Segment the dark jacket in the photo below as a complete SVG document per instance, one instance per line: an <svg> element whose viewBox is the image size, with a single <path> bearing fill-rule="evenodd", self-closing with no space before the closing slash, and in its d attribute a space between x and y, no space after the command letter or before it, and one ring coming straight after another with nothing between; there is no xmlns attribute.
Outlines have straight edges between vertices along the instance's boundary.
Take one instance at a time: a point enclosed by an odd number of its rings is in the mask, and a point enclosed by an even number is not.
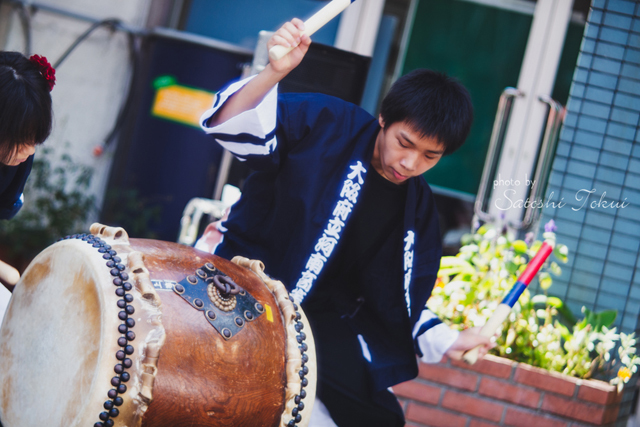
<svg viewBox="0 0 640 427"><path fill-rule="evenodd" d="M22 201L21 197L28 177L31 171L33 162L33 156L30 156L26 161L16 166L7 166L0 163L0 219L10 219L15 216L22 206Z"/></svg>
<svg viewBox="0 0 640 427"><path fill-rule="evenodd" d="M239 255L263 261L270 276L282 281L299 302L316 286L323 287L323 268L328 260L355 203L370 164L376 137L380 129L377 120L361 108L333 97L317 94L280 94L277 99L277 119L273 124L267 119L262 120L263 130L238 131L244 123L228 123L212 128L202 127L224 147L257 171L246 181L241 198L232 208L227 221L221 223L225 238L214 253L229 259ZM370 270L363 272L366 281L386 281L383 289L370 304L369 315L353 319L371 352L370 372L376 389L380 390L415 377L417 373L415 338L412 333L433 287L440 261L441 248L436 209L430 188L421 176L409 180L404 213L404 225L396 243L383 246L372 260ZM223 91L217 98L214 108L203 115L203 124L229 94ZM231 120L251 120L246 117L237 117Z"/></svg>

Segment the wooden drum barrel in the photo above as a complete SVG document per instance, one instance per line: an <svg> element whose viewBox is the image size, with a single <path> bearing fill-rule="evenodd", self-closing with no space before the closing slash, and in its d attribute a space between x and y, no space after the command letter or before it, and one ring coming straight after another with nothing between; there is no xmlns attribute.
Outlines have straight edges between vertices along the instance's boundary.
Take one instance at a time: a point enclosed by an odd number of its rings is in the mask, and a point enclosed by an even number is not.
<svg viewBox="0 0 640 427"><path fill-rule="evenodd" d="M278 427L307 425L315 394L315 350L311 332L302 309L292 302L283 284L264 275L262 262L237 257L230 261L176 243L129 238L123 229L94 224L90 234L69 236L47 248L32 261L15 288L0 331L0 420L5 427L56 426L131 426L177 427L181 426Z"/></svg>

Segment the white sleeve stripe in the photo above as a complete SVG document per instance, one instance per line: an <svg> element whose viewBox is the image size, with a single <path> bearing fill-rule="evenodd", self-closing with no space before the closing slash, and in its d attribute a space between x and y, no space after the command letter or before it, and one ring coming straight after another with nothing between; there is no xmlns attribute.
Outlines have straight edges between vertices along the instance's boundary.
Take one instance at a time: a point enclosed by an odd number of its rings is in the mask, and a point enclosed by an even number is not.
<svg viewBox="0 0 640 427"><path fill-rule="evenodd" d="M264 146L244 143L228 142L218 139L215 140L224 148L233 154L237 156L260 155L269 155L276 148L277 142L275 135L272 139L267 142Z"/></svg>
<svg viewBox="0 0 640 427"><path fill-rule="evenodd" d="M206 122L231 95L237 91L247 83L256 76L251 76L245 79L234 83L230 85L222 92L216 93L214 103L211 109L204 112L200 119L200 124L203 129L207 130Z"/></svg>
<svg viewBox="0 0 640 427"><path fill-rule="evenodd" d="M445 323L441 323L428 330L417 338L418 345L422 354L421 360L425 363L438 363L442 358L451 345L455 342L459 335L459 332L450 328Z"/></svg>
<svg viewBox="0 0 640 427"><path fill-rule="evenodd" d="M206 123L232 94L248 82L249 78L231 85L222 93L217 96L214 107L208 110L202 115L200 120L201 128L208 134L223 134L237 136L243 134L248 134L259 140L264 140L275 130L277 115L277 85L269 91L265 97L256 108L245 111L230 119L225 122L213 127L208 127Z"/></svg>
<svg viewBox="0 0 640 427"><path fill-rule="evenodd" d="M418 332L419 332L421 327L426 323L434 319L438 319L436 315L430 310L425 308L426 309L423 309L419 319L418 320L414 326L412 334L413 338L416 339Z"/></svg>
<svg viewBox="0 0 640 427"><path fill-rule="evenodd" d="M357 337L360 343L362 351L363 357L369 362L373 361L372 360L371 354L367 344L364 338L361 334L358 334Z"/></svg>

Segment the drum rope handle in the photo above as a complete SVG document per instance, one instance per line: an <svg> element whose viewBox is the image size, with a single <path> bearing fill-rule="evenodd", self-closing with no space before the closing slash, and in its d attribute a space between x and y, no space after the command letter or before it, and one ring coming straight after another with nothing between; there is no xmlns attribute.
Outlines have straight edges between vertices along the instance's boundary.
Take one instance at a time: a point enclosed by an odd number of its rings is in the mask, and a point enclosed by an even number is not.
<svg viewBox="0 0 640 427"><path fill-rule="evenodd" d="M153 326L152 330L138 347L139 354L143 356L141 363L140 383L137 396L132 399L137 402L139 414L144 413L148 405L153 399L154 382L158 371L157 366L160 351L165 341L166 337L159 310L162 305L162 301L156 291L151 281L150 274L144 263L144 254L138 251L130 251L124 248L130 245L128 233L122 227L112 227L97 223L93 223L90 228L91 237L87 236L86 239L120 246L125 250L123 254L131 276L130 278L124 270L117 273L118 277L114 281L114 286L117 279L123 295L131 291L131 285L127 280L131 280L135 284L135 288L142 296L140 302L146 309L158 313L147 320ZM121 394L119 389L114 389L109 392L118 391L114 395L108 394L111 400L127 392L124 388ZM106 245L110 250L106 252L113 258L118 254L110 245ZM103 412L100 419L113 417L111 413ZM130 327L135 326L134 321ZM125 288L128 282L129 288ZM116 359L120 360L117 355ZM124 323L129 327L128 323Z"/></svg>
<svg viewBox="0 0 640 427"><path fill-rule="evenodd" d="M303 322L309 324L303 311L294 301L282 282L272 279L264 273L264 265L261 261L248 259L237 255L231 261L254 272L266 284L268 289L274 294L285 322L285 328L287 332L287 360L285 369L287 377L285 392L285 410L282 415L280 427L308 426L309 416L302 417L300 411L305 410L307 414L311 414L315 397L316 379L315 344L310 329L306 334L301 330L305 327ZM307 403L305 408L304 398Z"/></svg>

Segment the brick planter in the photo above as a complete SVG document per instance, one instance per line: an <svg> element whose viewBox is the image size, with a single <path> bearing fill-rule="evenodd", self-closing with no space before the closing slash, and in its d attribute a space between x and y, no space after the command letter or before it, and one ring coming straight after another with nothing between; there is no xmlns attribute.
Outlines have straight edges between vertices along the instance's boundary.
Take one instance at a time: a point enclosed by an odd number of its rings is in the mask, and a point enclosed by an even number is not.
<svg viewBox="0 0 640 427"><path fill-rule="evenodd" d="M492 426L543 427L625 426L634 396L633 389L619 394L614 387L605 382L594 380L582 380L490 355L473 366L449 359L437 364L420 364L419 376L415 380L392 387L405 411L408 427L488 427Z"/></svg>

